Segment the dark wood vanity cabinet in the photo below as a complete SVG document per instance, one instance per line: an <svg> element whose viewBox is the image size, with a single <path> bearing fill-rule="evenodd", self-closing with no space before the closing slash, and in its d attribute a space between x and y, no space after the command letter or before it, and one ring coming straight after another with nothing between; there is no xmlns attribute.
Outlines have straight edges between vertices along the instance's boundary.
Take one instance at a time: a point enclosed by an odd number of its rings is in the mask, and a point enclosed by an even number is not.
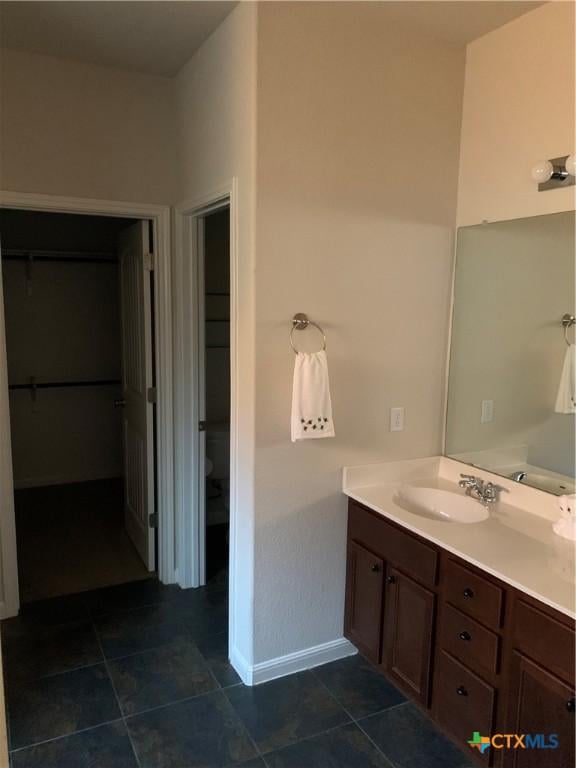
<svg viewBox="0 0 576 768"><path fill-rule="evenodd" d="M358 543L350 541L348 547L346 597L346 626L347 636L365 657L375 664L380 664L384 573L384 564L383 560Z"/></svg>
<svg viewBox="0 0 576 768"><path fill-rule="evenodd" d="M378 665L388 677L411 697L426 706L429 695L436 607L437 551L426 542L386 522L383 518L356 504L351 502L349 516L348 562L345 618L345 634L369 660Z"/></svg>
<svg viewBox="0 0 576 768"><path fill-rule="evenodd" d="M382 651L382 665L389 678L400 687L408 691L411 696L423 704L427 703L430 684L430 678L436 598L433 592L423 587L394 567L390 567L387 572Z"/></svg>
<svg viewBox="0 0 576 768"><path fill-rule="evenodd" d="M399 526L356 502L350 501L348 527L348 562L345 623L345 635L397 686L430 714L437 724L480 764L504 768L573 768L576 707L574 688L575 640L574 621ZM482 754L467 745L475 731L486 737L496 734L541 734L549 745L552 733L557 736L559 748L491 748Z"/></svg>
<svg viewBox="0 0 576 768"><path fill-rule="evenodd" d="M551 733L556 735L559 747L555 749L525 749L507 750L503 755L503 765L507 768L540 768L544 765L548 768L571 768L575 765L574 736L575 704L573 687L554 675L544 667L514 650L512 656L508 681L509 692L508 711L506 719L507 732L521 734L541 734L549 744Z"/></svg>

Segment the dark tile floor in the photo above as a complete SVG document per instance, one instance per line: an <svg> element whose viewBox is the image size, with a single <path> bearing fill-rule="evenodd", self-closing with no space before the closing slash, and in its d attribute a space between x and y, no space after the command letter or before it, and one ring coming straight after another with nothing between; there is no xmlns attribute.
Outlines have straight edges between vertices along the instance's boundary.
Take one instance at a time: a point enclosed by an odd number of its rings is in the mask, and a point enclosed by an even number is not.
<svg viewBox="0 0 576 768"><path fill-rule="evenodd" d="M20 617L3 622L2 633L12 768L297 768L471 768L472 763L434 728L430 721L358 656L353 657L252 688L244 687L227 660L227 598L225 589L211 588L184 591L149 580L25 606Z"/></svg>

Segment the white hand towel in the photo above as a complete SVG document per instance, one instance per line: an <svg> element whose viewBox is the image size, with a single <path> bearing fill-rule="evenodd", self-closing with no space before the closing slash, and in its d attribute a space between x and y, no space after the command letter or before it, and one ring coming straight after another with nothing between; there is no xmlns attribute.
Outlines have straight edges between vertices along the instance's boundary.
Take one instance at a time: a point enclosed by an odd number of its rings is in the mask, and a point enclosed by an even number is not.
<svg viewBox="0 0 576 768"><path fill-rule="evenodd" d="M576 345L570 344L566 351L555 407L555 413L572 414L576 413Z"/></svg>
<svg viewBox="0 0 576 768"><path fill-rule="evenodd" d="M291 423L291 436L293 442L305 439L331 437L335 436L330 393L327 359L325 351L310 353L296 353L294 372Z"/></svg>

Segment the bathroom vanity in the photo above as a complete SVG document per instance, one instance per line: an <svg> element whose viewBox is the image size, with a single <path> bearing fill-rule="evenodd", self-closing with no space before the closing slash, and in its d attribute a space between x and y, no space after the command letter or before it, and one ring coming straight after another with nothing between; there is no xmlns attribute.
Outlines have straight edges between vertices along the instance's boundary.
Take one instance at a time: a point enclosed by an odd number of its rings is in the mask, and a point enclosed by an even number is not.
<svg viewBox="0 0 576 768"><path fill-rule="evenodd" d="M448 458L436 458L347 469L344 474L344 492L349 496L345 636L394 684L423 708L446 733L482 764L519 768L544 764L548 768L567 768L574 765L575 694L574 689L575 632L574 627L574 543L558 539L551 530L555 511L554 497L528 488L515 489L513 484L483 473L485 479L503 483L502 500L488 507L486 519L468 524L456 520L458 508L474 503L457 484L460 473L470 469ZM484 736L506 734L558 734L558 749L487 749L483 754L467 745L476 731ZM437 490L452 510L442 519L444 505L433 495ZM418 489L423 499L405 494L406 489ZM434 501L427 507L427 492Z"/></svg>

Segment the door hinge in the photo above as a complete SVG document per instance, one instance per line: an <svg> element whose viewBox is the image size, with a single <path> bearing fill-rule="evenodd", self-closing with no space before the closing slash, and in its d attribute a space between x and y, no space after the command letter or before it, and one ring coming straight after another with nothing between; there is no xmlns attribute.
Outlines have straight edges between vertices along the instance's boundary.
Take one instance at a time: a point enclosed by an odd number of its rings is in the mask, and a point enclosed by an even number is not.
<svg viewBox="0 0 576 768"><path fill-rule="evenodd" d="M149 527L152 528L158 528L158 515L157 513L153 513L149 515Z"/></svg>
<svg viewBox="0 0 576 768"><path fill-rule="evenodd" d="M144 254L144 266L145 270L149 271L153 271L154 269L154 254L149 252Z"/></svg>
<svg viewBox="0 0 576 768"><path fill-rule="evenodd" d="M157 401L157 392L156 387L149 387L147 390L147 399L148 403L155 404Z"/></svg>

